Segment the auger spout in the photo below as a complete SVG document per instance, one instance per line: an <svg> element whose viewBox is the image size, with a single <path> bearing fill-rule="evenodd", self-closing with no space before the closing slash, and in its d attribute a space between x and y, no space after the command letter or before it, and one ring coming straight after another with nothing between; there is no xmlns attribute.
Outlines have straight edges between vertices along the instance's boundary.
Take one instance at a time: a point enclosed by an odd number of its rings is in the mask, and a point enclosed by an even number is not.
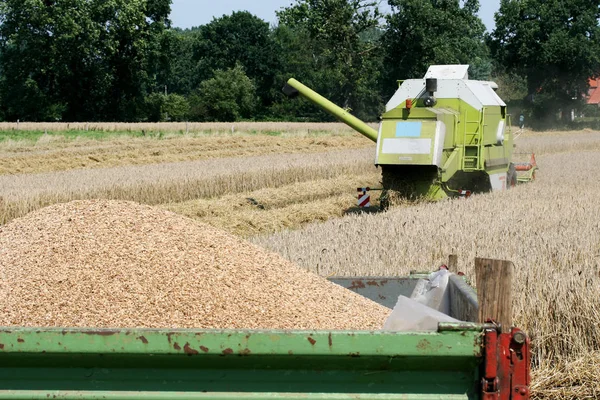
<svg viewBox="0 0 600 400"><path fill-rule="evenodd" d="M376 143L377 142L378 132L364 122L343 109L293 78L288 80L287 85L283 88L283 92L289 97L293 97L299 94L327 112L334 116L339 120Z"/></svg>

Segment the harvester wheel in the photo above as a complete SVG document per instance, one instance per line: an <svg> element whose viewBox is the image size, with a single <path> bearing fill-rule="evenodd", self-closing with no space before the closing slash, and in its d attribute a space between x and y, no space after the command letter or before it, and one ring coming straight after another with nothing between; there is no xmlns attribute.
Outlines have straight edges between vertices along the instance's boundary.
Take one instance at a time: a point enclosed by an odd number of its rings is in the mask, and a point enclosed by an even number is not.
<svg viewBox="0 0 600 400"><path fill-rule="evenodd" d="M510 163L509 168L507 174L507 188L514 188L517 184L517 174L515 166L513 163Z"/></svg>
<svg viewBox="0 0 600 400"><path fill-rule="evenodd" d="M384 189L382 192L382 193L379 200L380 207L380 211L386 211L389 209L390 203L388 195L388 191Z"/></svg>

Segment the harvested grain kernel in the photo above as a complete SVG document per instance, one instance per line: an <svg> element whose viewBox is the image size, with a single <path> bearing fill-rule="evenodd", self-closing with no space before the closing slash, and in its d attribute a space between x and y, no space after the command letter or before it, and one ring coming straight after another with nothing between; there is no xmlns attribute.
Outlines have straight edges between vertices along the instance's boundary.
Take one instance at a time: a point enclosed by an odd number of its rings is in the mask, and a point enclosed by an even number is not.
<svg viewBox="0 0 600 400"><path fill-rule="evenodd" d="M176 214L136 203L120 201L92 200L53 205L29 214L0 228L0 326L86 327L209 328L288 329L380 329L389 313L388 309L298 267L279 256L226 233Z"/></svg>

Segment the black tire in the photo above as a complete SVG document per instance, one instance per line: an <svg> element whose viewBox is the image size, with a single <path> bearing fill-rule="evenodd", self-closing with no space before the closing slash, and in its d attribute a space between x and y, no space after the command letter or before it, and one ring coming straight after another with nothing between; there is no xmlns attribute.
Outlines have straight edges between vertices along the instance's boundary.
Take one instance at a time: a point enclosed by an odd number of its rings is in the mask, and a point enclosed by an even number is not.
<svg viewBox="0 0 600 400"><path fill-rule="evenodd" d="M382 194L379 199L380 211L386 211L388 210L390 206L389 197L388 198L389 195L387 190L383 190Z"/></svg>

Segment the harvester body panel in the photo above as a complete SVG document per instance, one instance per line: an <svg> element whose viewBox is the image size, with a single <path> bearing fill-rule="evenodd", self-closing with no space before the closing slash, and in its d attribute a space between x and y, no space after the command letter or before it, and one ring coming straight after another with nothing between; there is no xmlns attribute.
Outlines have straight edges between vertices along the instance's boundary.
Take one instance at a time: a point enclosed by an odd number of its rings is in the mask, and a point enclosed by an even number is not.
<svg viewBox="0 0 600 400"><path fill-rule="evenodd" d="M494 91L495 83L486 81L473 81L457 79L439 79L435 95L438 100L445 99L460 99L470 105L477 110L481 110L485 107L502 106L507 106ZM426 79L412 79L404 81L396 92L386 105L386 111L390 111L398 107L404 103L407 98L414 99L419 98L426 88Z"/></svg>

